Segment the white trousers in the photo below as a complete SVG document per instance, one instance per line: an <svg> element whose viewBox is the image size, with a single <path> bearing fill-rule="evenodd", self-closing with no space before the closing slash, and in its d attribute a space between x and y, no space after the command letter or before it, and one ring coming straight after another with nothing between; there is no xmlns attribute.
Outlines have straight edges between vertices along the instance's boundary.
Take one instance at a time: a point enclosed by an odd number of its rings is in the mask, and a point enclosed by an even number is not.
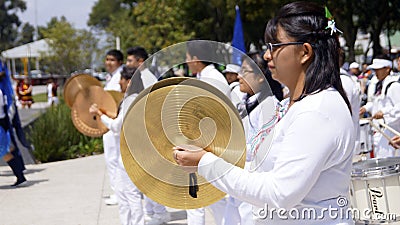
<svg viewBox="0 0 400 225"><path fill-rule="evenodd" d="M219 201L211 205L207 206L208 209L210 209L213 215L216 225L222 225L224 213L226 207L227 201L226 203L226 198L224 198ZM187 219L188 225L205 225L205 208L200 208L196 209L192 209L186 210L187 214Z"/></svg>
<svg viewBox="0 0 400 225"><path fill-rule="evenodd" d="M119 212L120 220L122 225L144 225L144 216L142 202L142 195L138 188L133 184L125 170L125 169L118 167L117 170L117 175L115 180L116 188L115 194L116 194L118 201Z"/></svg>
<svg viewBox="0 0 400 225"><path fill-rule="evenodd" d="M118 158L120 154L119 151L119 141L117 145L116 139L117 137L113 132L109 131L103 135L103 143L104 155L108 173L110 181L110 185L112 190L115 191L116 186L115 184L116 174L116 170L118 163Z"/></svg>
<svg viewBox="0 0 400 225"><path fill-rule="evenodd" d="M254 225L254 222L252 212L253 208L252 205L246 202L243 202L237 199L230 197L227 200L227 202L225 210L222 224L225 225Z"/></svg>
<svg viewBox="0 0 400 225"><path fill-rule="evenodd" d="M158 214L162 214L166 212L166 207L152 200L146 196L144 196L144 202L145 214L149 215Z"/></svg>

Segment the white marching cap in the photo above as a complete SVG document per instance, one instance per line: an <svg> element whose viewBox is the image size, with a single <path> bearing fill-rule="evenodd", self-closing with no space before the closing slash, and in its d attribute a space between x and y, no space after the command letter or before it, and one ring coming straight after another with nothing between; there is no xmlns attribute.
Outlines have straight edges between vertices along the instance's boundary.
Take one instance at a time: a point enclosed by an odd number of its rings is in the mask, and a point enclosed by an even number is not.
<svg viewBox="0 0 400 225"><path fill-rule="evenodd" d="M229 72L234 73L239 73L241 67L239 65L233 64L227 64L226 67L226 69L221 72L224 73Z"/></svg>
<svg viewBox="0 0 400 225"><path fill-rule="evenodd" d="M359 63L355 62L354 62L350 64L349 69L354 69L358 68L359 70L360 66Z"/></svg>
<svg viewBox="0 0 400 225"><path fill-rule="evenodd" d="M369 68L374 69L380 69L386 67L390 67L391 69L392 65L392 62L390 60L382 59L373 59L373 62L370 66L369 64Z"/></svg>

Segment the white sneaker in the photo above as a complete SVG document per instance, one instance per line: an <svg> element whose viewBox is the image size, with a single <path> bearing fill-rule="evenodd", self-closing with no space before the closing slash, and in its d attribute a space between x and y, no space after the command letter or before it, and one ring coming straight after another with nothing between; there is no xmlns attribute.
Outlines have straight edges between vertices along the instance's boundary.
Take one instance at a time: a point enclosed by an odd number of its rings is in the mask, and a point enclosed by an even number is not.
<svg viewBox="0 0 400 225"><path fill-rule="evenodd" d="M105 204L108 205L117 205L118 203L117 198L113 193L109 198L105 200Z"/></svg>
<svg viewBox="0 0 400 225"><path fill-rule="evenodd" d="M148 220L145 219L146 225L159 225L164 224L170 221L171 220L170 216L171 215L167 212L159 214L148 215L145 215L145 218L147 217Z"/></svg>

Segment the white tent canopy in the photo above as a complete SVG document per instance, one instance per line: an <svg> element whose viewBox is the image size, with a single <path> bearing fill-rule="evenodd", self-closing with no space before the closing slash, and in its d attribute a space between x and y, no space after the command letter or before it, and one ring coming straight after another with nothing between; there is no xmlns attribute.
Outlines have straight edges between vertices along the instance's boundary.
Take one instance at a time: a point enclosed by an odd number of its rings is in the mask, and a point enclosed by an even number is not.
<svg viewBox="0 0 400 225"><path fill-rule="evenodd" d="M31 58L36 58L40 57L41 52L47 52L47 54L50 50L50 48L48 44L49 39L43 39L36 41L19 46L2 52L1 54L3 58L10 59L30 57Z"/></svg>
<svg viewBox="0 0 400 225"><path fill-rule="evenodd" d="M35 66L38 71L39 69L39 62L38 58L40 58L41 54L41 52L45 52L47 55L51 54L50 46L48 45L49 41L52 41L49 39L43 39L36 41L19 46L2 52L1 53L2 58L4 58L7 62L8 67L11 68L11 71L14 76L16 73L15 63L15 59L22 58L34 58L36 59Z"/></svg>

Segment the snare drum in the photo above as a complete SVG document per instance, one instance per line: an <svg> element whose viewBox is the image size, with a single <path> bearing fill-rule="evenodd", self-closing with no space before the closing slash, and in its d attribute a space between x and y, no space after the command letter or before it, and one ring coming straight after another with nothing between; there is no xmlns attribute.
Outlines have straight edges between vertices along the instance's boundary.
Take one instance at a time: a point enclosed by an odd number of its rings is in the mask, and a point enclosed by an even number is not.
<svg viewBox="0 0 400 225"><path fill-rule="evenodd" d="M365 119L360 119L359 123L360 127L360 136L358 149L357 153L360 154L365 154L373 151L373 132L370 125L369 120Z"/></svg>
<svg viewBox="0 0 400 225"><path fill-rule="evenodd" d="M400 220L400 157L394 157L390 158L370 159L353 164L352 175L352 180L350 189L351 201L353 209L357 209L358 214L355 219L366 224L377 223L386 223Z"/></svg>

